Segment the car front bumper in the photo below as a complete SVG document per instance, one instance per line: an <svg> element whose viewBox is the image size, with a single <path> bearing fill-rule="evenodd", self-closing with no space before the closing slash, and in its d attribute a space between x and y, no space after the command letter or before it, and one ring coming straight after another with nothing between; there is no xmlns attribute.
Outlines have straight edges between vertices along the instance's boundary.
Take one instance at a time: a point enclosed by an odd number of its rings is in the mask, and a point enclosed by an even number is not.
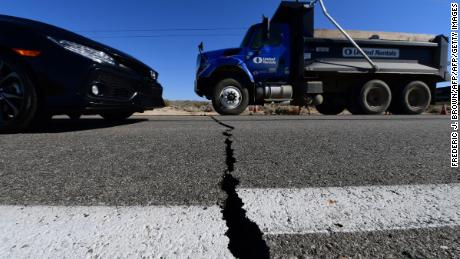
<svg viewBox="0 0 460 259"><path fill-rule="evenodd" d="M100 64L70 52L59 47L55 47L36 58L24 60L30 69L35 83L44 99L44 109L53 114L66 114L70 112L79 112L85 114L98 114L98 112L111 110L141 112L165 106L162 96L163 88L159 82L152 78L151 71L148 67L137 64L133 61L128 62L123 59L116 65ZM93 95L92 88L96 84L101 90L102 95Z"/></svg>
<svg viewBox="0 0 460 259"><path fill-rule="evenodd" d="M86 100L85 111L110 110L131 110L137 112L142 112L146 110L151 110L155 108L165 107L165 103L162 97L163 91L163 87L155 80L145 77L141 77L137 74L110 68L101 68L97 67L92 72L89 80L85 87L81 89L80 95ZM100 90L100 95L94 95L91 91L92 86L97 86Z"/></svg>
<svg viewBox="0 0 460 259"><path fill-rule="evenodd" d="M36 82L43 90L45 101L45 107L48 112L54 114L66 114L70 112L77 112L85 114L97 114L102 111L112 110L115 111L126 111L141 112L158 108L164 107L165 103L162 97L163 92L163 88L157 80L153 80L149 75L124 67L118 67L107 65L93 63L83 58L63 52L62 55L67 55L62 61L56 62L57 58L43 57L32 60L29 63L35 74ZM93 85L97 85L101 90L101 95L97 96L93 94L91 90Z"/></svg>

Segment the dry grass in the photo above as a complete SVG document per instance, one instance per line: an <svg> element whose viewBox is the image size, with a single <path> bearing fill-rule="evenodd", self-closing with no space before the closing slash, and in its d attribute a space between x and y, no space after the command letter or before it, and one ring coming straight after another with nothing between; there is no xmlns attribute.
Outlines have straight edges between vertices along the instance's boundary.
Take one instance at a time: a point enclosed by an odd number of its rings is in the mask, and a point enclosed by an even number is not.
<svg viewBox="0 0 460 259"><path fill-rule="evenodd" d="M210 102L204 101L176 101L166 100L165 103L166 103L166 107L172 107L176 109L185 111L190 112L212 112L213 110L212 105Z"/></svg>
<svg viewBox="0 0 460 259"><path fill-rule="evenodd" d="M306 115L317 114L317 113L316 109L312 107L306 108L307 107L290 106L275 104L268 104L264 106L259 106L260 108L263 112L263 114L268 115Z"/></svg>
<svg viewBox="0 0 460 259"><path fill-rule="evenodd" d="M432 105L428 108L427 113L434 114L440 114L442 110L443 106L442 104L438 104L436 105ZM447 112L450 113L450 105L446 105Z"/></svg>

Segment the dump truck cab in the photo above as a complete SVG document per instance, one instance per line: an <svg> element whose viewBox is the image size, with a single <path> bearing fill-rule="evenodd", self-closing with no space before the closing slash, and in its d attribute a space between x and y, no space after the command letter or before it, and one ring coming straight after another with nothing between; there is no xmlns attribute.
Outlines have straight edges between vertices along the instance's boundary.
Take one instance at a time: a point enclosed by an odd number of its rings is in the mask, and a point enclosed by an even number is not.
<svg viewBox="0 0 460 259"><path fill-rule="evenodd" d="M223 76L227 73L235 77L234 73L238 74L239 79L250 85L256 82L279 81L289 81L290 53L290 48L289 27L285 24L273 24L269 30L269 38L265 31L263 22L250 27L245 35L239 48L224 49L220 50L201 53L198 57L198 63L197 82L195 90L200 96L210 96L210 91L214 83L213 79L219 78Z"/></svg>

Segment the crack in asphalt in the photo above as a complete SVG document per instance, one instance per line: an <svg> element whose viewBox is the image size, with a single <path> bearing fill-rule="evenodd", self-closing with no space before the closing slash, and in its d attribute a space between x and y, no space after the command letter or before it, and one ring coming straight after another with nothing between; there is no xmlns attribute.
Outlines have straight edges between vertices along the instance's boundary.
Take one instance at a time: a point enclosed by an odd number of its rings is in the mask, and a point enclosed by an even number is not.
<svg viewBox="0 0 460 259"><path fill-rule="evenodd" d="M269 248L263 238L263 234L257 224L253 222L247 217L246 212L243 208L244 204L242 200L238 195L236 188L241 182L231 174L234 172L236 161L232 145L233 143L232 139L233 135L232 132L235 128L233 126L226 124L211 116L214 121L227 129L222 133L225 137L226 161L227 168L224 172L223 179L221 183L221 189L228 195L222 207L222 214L228 228L226 235L230 240L228 248L235 258L270 258L270 253Z"/></svg>

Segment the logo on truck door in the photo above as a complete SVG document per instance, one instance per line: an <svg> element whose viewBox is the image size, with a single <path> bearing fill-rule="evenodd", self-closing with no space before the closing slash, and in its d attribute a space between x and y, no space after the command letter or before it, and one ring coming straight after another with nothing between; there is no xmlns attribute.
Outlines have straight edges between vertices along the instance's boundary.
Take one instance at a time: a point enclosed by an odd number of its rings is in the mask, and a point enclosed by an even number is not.
<svg viewBox="0 0 460 259"><path fill-rule="evenodd" d="M253 60L254 63L257 64L263 64L276 65L277 63L277 62L276 58L272 57L274 58L268 57L255 57Z"/></svg>
<svg viewBox="0 0 460 259"><path fill-rule="evenodd" d="M369 57L374 58L399 58L400 56L400 50L398 49L392 49L372 48L363 48L363 50ZM355 48L343 48L343 56L346 57L362 57L361 53Z"/></svg>

